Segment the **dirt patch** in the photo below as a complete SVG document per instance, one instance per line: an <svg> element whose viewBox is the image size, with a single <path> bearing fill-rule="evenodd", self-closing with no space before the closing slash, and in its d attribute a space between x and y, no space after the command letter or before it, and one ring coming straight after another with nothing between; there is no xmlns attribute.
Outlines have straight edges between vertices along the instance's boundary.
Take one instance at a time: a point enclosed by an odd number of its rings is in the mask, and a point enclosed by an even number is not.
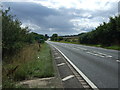
<svg viewBox="0 0 120 90"><path fill-rule="evenodd" d="M53 77L49 77L51 78L41 78L30 80L20 82L19 85L20 85L26 88L62 88L62 84L61 86L59 78Z"/></svg>

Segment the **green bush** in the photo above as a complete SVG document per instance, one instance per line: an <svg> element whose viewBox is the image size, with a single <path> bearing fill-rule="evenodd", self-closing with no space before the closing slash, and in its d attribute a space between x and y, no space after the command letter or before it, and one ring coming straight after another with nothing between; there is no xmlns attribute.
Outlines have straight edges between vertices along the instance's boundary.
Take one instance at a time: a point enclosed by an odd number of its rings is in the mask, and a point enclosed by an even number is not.
<svg viewBox="0 0 120 90"><path fill-rule="evenodd" d="M22 23L17 19L11 15L7 13L10 11L10 7L8 10L2 11L2 50L3 48L2 52L3 56L3 61L4 59L4 57L7 56L9 57L10 55L10 57L13 56L22 48L27 44L31 44L38 40L43 39L42 43L43 41L44 43L45 37L45 36L32 32L28 32L31 31L27 28L29 27L21 28Z"/></svg>
<svg viewBox="0 0 120 90"><path fill-rule="evenodd" d="M120 34L120 23L119 25L120 21L120 15L116 16L114 18L112 17L110 17L110 19L108 23L103 22L103 24L100 24L96 29L91 31L91 32L79 34L80 38L79 36L79 42L83 44L98 44L103 46L107 46L120 45L120 36L119 38Z"/></svg>

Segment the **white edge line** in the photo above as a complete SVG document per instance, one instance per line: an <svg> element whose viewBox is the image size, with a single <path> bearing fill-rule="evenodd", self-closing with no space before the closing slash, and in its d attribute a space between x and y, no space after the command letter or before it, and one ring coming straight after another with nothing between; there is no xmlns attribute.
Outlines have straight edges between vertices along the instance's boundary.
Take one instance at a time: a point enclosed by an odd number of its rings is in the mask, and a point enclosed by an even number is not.
<svg viewBox="0 0 120 90"><path fill-rule="evenodd" d="M87 78L88 77L81 72L83 71L81 71L68 59L59 49L52 45L54 47L63 55L66 59L74 68L85 80L94 90L99 90L96 85Z"/></svg>

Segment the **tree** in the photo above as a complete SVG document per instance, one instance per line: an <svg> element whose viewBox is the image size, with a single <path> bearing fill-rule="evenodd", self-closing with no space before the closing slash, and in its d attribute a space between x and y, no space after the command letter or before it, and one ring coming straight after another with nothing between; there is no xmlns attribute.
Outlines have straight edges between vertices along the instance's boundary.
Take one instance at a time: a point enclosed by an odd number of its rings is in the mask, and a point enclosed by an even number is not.
<svg viewBox="0 0 120 90"><path fill-rule="evenodd" d="M63 40L63 37L59 36L57 37L57 41L59 41Z"/></svg>
<svg viewBox="0 0 120 90"><path fill-rule="evenodd" d="M45 39L46 41L49 37L46 33L45 35Z"/></svg>
<svg viewBox="0 0 120 90"><path fill-rule="evenodd" d="M110 21L107 23L103 22L103 24L101 24L95 29L90 32L81 34L79 34L79 41L80 43L89 44L100 44L104 46L117 45L115 44L119 45L120 43L120 36L119 38L120 34L120 23L119 25L120 21L120 15L116 16L114 18L112 17L110 17Z"/></svg>
<svg viewBox="0 0 120 90"><path fill-rule="evenodd" d="M45 40L45 39L44 35L42 35L32 32L28 32L31 31L27 28L29 27L21 28L22 23L16 18L9 14L7 13L11 10L10 9L9 7L8 10L2 11L2 48L3 60L4 58L4 57L8 56L12 56L16 54L20 49L24 47L24 45L34 43L35 39L37 41L38 39L42 39Z"/></svg>
<svg viewBox="0 0 120 90"><path fill-rule="evenodd" d="M57 41L58 34L53 34L51 38L52 41Z"/></svg>

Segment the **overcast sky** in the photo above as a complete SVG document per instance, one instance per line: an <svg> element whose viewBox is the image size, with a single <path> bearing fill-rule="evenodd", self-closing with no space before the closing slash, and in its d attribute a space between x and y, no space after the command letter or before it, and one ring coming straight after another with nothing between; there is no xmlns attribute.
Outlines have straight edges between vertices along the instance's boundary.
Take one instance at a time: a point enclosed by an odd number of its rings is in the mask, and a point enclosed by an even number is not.
<svg viewBox="0 0 120 90"><path fill-rule="evenodd" d="M22 27L28 26L31 30L40 34L45 34L52 35L53 33L57 33L60 35L70 35L77 34L90 31L99 25L100 23L109 21L109 17L117 15L118 11L118 0L2 0L2 4L4 8L11 7L11 11L12 15L16 15L16 16L22 23Z"/></svg>

